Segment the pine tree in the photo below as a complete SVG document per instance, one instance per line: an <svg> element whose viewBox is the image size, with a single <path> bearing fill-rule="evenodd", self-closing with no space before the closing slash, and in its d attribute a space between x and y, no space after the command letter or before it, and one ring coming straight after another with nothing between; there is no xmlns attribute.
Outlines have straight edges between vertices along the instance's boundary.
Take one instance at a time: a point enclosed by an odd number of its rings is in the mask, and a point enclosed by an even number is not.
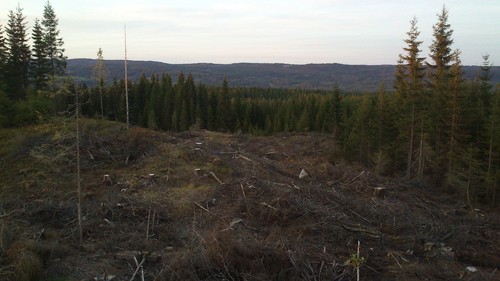
<svg viewBox="0 0 500 281"><path fill-rule="evenodd" d="M29 82L29 73L28 73L31 55L28 43L27 26L22 8L18 6L15 12L11 10L8 17L8 22L6 30L7 36L7 43L8 55L5 73L6 73L7 91L9 97L13 100L18 100L26 98L26 92Z"/></svg>
<svg viewBox="0 0 500 281"><path fill-rule="evenodd" d="M30 67L30 78L32 82L35 89L40 90L45 88L47 84L49 72L49 62L47 58L47 47L45 43L44 32L42 28L38 19L35 19L35 23L33 27L32 34L33 45L32 52L31 62Z"/></svg>
<svg viewBox="0 0 500 281"><path fill-rule="evenodd" d="M66 66L66 57L64 54L65 50L63 47L64 43L62 38L60 37L58 27L58 19L49 1L48 0L44 8L43 18L41 23L44 30L44 39L46 46L47 50L47 58L49 61L49 76L53 78L57 76L61 76L65 74Z"/></svg>

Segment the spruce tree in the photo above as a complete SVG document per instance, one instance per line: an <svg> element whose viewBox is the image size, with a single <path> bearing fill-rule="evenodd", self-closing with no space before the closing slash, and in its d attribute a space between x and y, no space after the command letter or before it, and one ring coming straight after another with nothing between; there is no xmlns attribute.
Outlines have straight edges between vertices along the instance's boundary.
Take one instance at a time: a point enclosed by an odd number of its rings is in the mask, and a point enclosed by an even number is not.
<svg viewBox="0 0 500 281"><path fill-rule="evenodd" d="M500 128L500 95L499 86L494 92L491 82L491 63L489 60L489 55L487 54L482 56L483 60L479 77L479 86L480 100L486 105L487 117L484 132L487 145L487 152L485 153L487 157L485 180L486 178L488 200L489 200L492 206L495 206L496 200L497 188L500 181Z"/></svg>
<svg viewBox="0 0 500 281"><path fill-rule="evenodd" d="M425 69L423 65L424 58L420 57L420 46L423 42L418 40L420 33L417 25L418 21L414 17L410 22L410 31L407 32L408 38L403 41L407 44L403 49L406 53L399 56L395 87L401 97L405 97L402 101L402 110L401 114L402 118L400 125L400 133L404 138L407 144L407 154L406 175L410 178L414 160L413 160L415 148L416 126L418 119L424 118L420 109L420 105L419 101L422 97L424 88L424 83Z"/></svg>
<svg viewBox="0 0 500 281"><path fill-rule="evenodd" d="M172 85L172 81L171 77L167 74L164 74L162 78L162 84L161 82L162 92L165 96L165 98L162 113L162 117L164 120L165 126L164 130L172 130L172 121L173 115L175 108L175 95L174 90Z"/></svg>
<svg viewBox="0 0 500 281"><path fill-rule="evenodd" d="M29 82L29 76L28 74L31 54L29 45L28 44L27 25L22 7L18 6L15 12L11 10L8 17L8 23L6 28L8 57L5 71L8 97L13 100L18 100L26 98L26 92Z"/></svg>
<svg viewBox="0 0 500 281"><path fill-rule="evenodd" d="M453 53L451 47L453 40L451 37L453 32L448 21L448 11L444 6L440 14L438 16L438 22L433 27L433 41L430 47L430 58L432 59L432 63L427 63L427 66L432 70L429 73L430 85L434 91L446 91L448 81L450 75L449 71L451 63L453 59ZM440 94L438 92L434 94Z"/></svg>
<svg viewBox="0 0 500 281"><path fill-rule="evenodd" d="M463 88L464 84L463 73L460 57L460 50L455 50L453 54L453 58L450 70L450 81L449 96L446 107L448 108L449 114L448 126L445 132L448 136L447 150L446 155L448 161L446 173L445 182L448 186L457 189L465 186L465 180L460 180L460 175L465 173L464 171L468 170L469 163L461 164L464 159L468 158L471 154L465 154L466 149L464 145L463 125L461 121L464 115L462 111Z"/></svg>
<svg viewBox="0 0 500 281"><path fill-rule="evenodd" d="M457 49L454 53L453 59L453 63L451 67L450 99L448 100L449 106L451 113L450 117L451 117L449 124L450 124L449 141L449 154L454 154L455 152L457 142L460 142L461 123L459 119L462 115L460 106L463 95L463 84L464 86L463 72L460 57L461 52ZM450 159L450 166L451 164L451 157Z"/></svg>
<svg viewBox="0 0 500 281"><path fill-rule="evenodd" d="M32 54L30 66L30 79L35 89L39 90L45 88L47 84L49 72L49 62L47 58L47 47L45 43L44 36L44 32L42 28L38 19L35 19L35 23L33 27L32 34L33 47L32 48Z"/></svg>
<svg viewBox="0 0 500 281"><path fill-rule="evenodd" d="M41 23L44 30L44 40L46 45L47 51L47 58L49 61L49 76L53 78L57 76L61 76L65 74L66 66L66 57L64 54L65 49L63 47L64 43L62 38L60 37L58 27L58 19L51 4L48 0L44 8L43 18Z"/></svg>
<svg viewBox="0 0 500 281"><path fill-rule="evenodd" d="M4 26L0 25L0 128L6 127L10 122L10 116L11 102L7 97L5 93L5 78L4 74L5 68L7 61L7 55L6 42L5 40L3 27Z"/></svg>
<svg viewBox="0 0 500 281"><path fill-rule="evenodd" d="M482 56L483 62L481 67L481 71L479 76L480 88L480 97L488 111L486 112L487 116L490 112L489 110L492 104L491 105L492 99L492 92L493 86L491 83L491 68L492 64L489 60L489 54L486 54Z"/></svg>
<svg viewBox="0 0 500 281"><path fill-rule="evenodd" d="M0 83L4 82L3 81L4 68L7 62L8 56L6 42L6 40L4 36L4 29L2 25L0 23Z"/></svg>
<svg viewBox="0 0 500 281"><path fill-rule="evenodd" d="M185 78L182 72L178 76L177 81L175 87L175 105L174 112L175 118L173 122L173 129L176 131L182 131L187 129L186 124L187 126L187 111L185 97L186 88L185 85ZM184 127L182 126L180 125L184 125ZM185 116L180 116L183 115ZM182 120L182 124L181 123Z"/></svg>
<svg viewBox="0 0 500 281"><path fill-rule="evenodd" d="M208 96L208 107L207 116L208 114L207 126L208 130L210 130L214 131L218 129L219 125L219 120L218 116L219 110L218 106L219 102L219 98L217 94L215 92L211 91Z"/></svg>
<svg viewBox="0 0 500 281"><path fill-rule="evenodd" d="M100 47L97 53L97 58L96 63L93 68L93 75L96 80L97 86L99 90L100 102L100 106L101 118L104 118L103 94L103 92L105 81L105 73L106 71L104 63L103 52L101 48Z"/></svg>
<svg viewBox="0 0 500 281"><path fill-rule="evenodd" d="M196 115L195 117L197 101L196 88L194 83L194 79L191 73L190 72L185 83L185 94L184 99L186 103L186 110L187 114L186 118L187 128L188 128L193 124L196 122Z"/></svg>
<svg viewBox="0 0 500 281"><path fill-rule="evenodd" d="M337 140L341 133L342 118L341 109L341 101L342 103L341 93L339 88L337 84L333 90L332 104L331 109L333 111L332 115L333 119L333 127L332 131L334 140Z"/></svg>
<svg viewBox="0 0 500 281"><path fill-rule="evenodd" d="M438 21L433 27L433 41L430 47L430 57L432 62L426 64L429 68L429 89L432 95L430 104L431 140L437 158L433 160L433 176L437 181L441 176L442 172L441 168L446 166L443 160L446 160L447 149L446 144L449 139L447 128L451 113L447 104L450 97L451 63L453 59L454 55L451 48L453 41L451 37L453 32L448 21L448 12L444 6L438 17Z"/></svg>
<svg viewBox="0 0 500 281"><path fill-rule="evenodd" d="M195 92L197 92L198 98L197 118L199 118L200 124L200 128L203 129L207 129L208 127L208 92L206 88L203 84L199 84L197 88L199 89Z"/></svg>
<svg viewBox="0 0 500 281"><path fill-rule="evenodd" d="M221 94L220 95L217 116L218 116L218 120L219 128L216 128L224 132L232 131L231 108L231 103L229 95L229 91L228 82L226 78L223 81Z"/></svg>
<svg viewBox="0 0 500 281"><path fill-rule="evenodd" d="M488 159L486 176L487 182L489 189L488 196L490 200L492 206L495 206L498 201L497 200L498 188L500 188L500 87L497 87L496 91L493 93L492 100L492 104L490 118L488 128Z"/></svg>
<svg viewBox="0 0 500 281"><path fill-rule="evenodd" d="M4 30L2 25L0 23L0 92L1 92L6 89L5 88L5 67L7 62L8 56L6 42L4 35Z"/></svg>

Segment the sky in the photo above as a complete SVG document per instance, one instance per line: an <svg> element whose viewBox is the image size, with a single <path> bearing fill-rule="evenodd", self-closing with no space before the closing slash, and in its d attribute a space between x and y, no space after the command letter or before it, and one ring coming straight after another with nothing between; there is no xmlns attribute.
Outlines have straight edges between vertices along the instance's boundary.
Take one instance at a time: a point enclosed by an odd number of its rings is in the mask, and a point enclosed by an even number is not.
<svg viewBox="0 0 500 281"><path fill-rule="evenodd" d="M482 54L489 54L491 63L500 65L500 0L331 0L136 0L49 0L59 20L59 29L68 58L96 58L98 49L102 47L104 59L124 59L125 25L127 37L127 54L129 60L149 60L170 63L232 63L245 62L306 64L311 63L378 64L395 64L402 49L413 17L417 17L423 57L427 57L432 40L432 27L444 5L449 12L449 23L454 32L452 37L454 41L452 48L461 50L463 65L482 65ZM35 18L42 18L46 0L0 0L0 25L6 26L8 13L20 5L30 28Z"/></svg>

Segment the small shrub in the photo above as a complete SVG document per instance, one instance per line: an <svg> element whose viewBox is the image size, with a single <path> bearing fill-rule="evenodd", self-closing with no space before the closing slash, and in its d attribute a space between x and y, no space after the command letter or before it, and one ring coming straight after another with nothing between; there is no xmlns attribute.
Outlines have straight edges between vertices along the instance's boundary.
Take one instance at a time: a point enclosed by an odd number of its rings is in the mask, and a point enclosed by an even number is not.
<svg viewBox="0 0 500 281"><path fill-rule="evenodd" d="M14 110L15 114L13 118L13 122L11 122L17 126L20 126L33 124L37 124L42 122L52 115L52 110L53 106L49 99L41 96L33 95L24 100L17 102L14 106Z"/></svg>
<svg viewBox="0 0 500 281"><path fill-rule="evenodd" d="M14 276L9 280L23 281L27 281L36 280L37 276L38 276L42 269L42 261L38 255L35 242L30 240L19 240L14 243L11 246L7 251L5 255L6 257L6 261L10 263L14 268Z"/></svg>
<svg viewBox="0 0 500 281"><path fill-rule="evenodd" d="M12 103L2 91L0 91L0 128L4 128L9 126L10 124L11 126L10 119L12 115L13 108Z"/></svg>
<svg viewBox="0 0 500 281"><path fill-rule="evenodd" d="M13 234L10 230L10 227L4 222L0 221L0 257L2 256L5 251L9 248L13 240Z"/></svg>

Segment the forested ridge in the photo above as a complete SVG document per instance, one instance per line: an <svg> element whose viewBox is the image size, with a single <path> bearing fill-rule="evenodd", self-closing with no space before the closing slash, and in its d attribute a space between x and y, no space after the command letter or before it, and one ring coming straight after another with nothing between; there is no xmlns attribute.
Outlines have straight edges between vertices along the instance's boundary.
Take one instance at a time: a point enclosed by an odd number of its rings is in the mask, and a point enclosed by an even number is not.
<svg viewBox="0 0 500 281"><path fill-rule="evenodd" d="M313 90L297 88L272 88L230 87L231 80L224 79L221 86L206 85L195 81L192 74L179 73L176 78L166 74L143 75L137 80L127 80L130 124L158 130L178 131L205 129L213 131L262 135L283 132L319 132L329 134L336 142L335 155L374 168L380 175L400 175L419 182L432 184L453 192L470 203L478 202L497 205L500 161L500 87L491 83L491 64L488 55L483 55L484 62L476 76L470 79L465 78L459 50L453 50L453 31L448 23L448 11L443 8L433 29L433 41L430 46L430 56L425 58L421 56L423 42L419 41L418 21L412 20L402 53L399 57L392 86L380 81L379 90L374 93L360 93L346 92L337 87L327 90ZM66 75L66 61L62 40L57 29L57 18L48 2L41 21L36 20L32 32L33 47L28 45L27 23L20 7L10 12L7 26L0 29L0 127L20 126L50 121L55 115L74 114L75 95L79 95L82 115L126 122L125 80L106 77L106 66L101 49L93 69L95 87L76 82Z"/></svg>
<svg viewBox="0 0 500 281"><path fill-rule="evenodd" d="M155 74L167 74L175 78L181 73L191 74L196 82L209 86L220 86L225 77L230 83L231 87L283 88L319 89L330 90L337 87L344 91L353 92L373 92L378 89L382 81L387 85L393 85L396 65L354 65L333 63L315 64L249 63L216 64L210 63L175 64L151 61L128 60L128 76L131 81L138 81L143 74L148 78ZM84 83L90 86L95 86L96 82L93 76L93 68L96 63L97 59L67 59L67 74L76 78L78 82ZM118 79L124 76L124 60L106 60L104 62L106 66L106 84L112 83L114 77ZM463 65L464 79L473 80L480 72L481 66L475 65ZM490 71L492 75L491 80L493 84L500 83L500 67L492 65Z"/></svg>

